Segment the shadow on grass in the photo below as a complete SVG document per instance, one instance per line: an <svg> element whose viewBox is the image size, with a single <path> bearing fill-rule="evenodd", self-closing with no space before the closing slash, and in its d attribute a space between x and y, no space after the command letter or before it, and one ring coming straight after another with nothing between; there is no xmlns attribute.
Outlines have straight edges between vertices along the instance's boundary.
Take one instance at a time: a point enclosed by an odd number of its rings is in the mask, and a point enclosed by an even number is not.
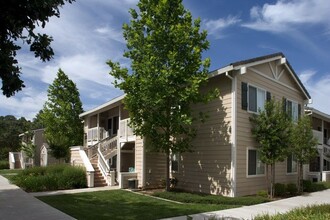
<svg viewBox="0 0 330 220"><path fill-rule="evenodd" d="M121 190L113 190L111 191L105 191L86 193L56 196L39 197L37 198L56 208L78 219L155 219L192 214L217 210L232 208L238 206L199 204L178 204L144 196Z"/></svg>

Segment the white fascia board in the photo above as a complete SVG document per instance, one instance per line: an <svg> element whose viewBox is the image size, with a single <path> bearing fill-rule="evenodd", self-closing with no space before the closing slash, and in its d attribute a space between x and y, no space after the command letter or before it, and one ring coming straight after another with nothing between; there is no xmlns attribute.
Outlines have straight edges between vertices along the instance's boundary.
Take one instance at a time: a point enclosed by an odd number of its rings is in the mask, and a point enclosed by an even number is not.
<svg viewBox="0 0 330 220"><path fill-rule="evenodd" d="M80 114L79 117L81 118L90 114L95 113L109 106L110 105L122 100L123 100L126 95L127 94L124 94L120 96L113 99L109 101L108 102L96 107L96 108L90 110Z"/></svg>
<svg viewBox="0 0 330 220"><path fill-rule="evenodd" d="M283 57L281 56L276 56L278 57L274 57L267 59L261 60L253 62L240 65L234 67L234 70L239 70L243 67L247 68L253 66L255 66L261 64L270 62L281 59Z"/></svg>
<svg viewBox="0 0 330 220"><path fill-rule="evenodd" d="M209 74L209 78L211 78L219 75L224 74L227 72L232 71L234 69L232 65L228 65L228 66L221 68L217 70L213 71Z"/></svg>

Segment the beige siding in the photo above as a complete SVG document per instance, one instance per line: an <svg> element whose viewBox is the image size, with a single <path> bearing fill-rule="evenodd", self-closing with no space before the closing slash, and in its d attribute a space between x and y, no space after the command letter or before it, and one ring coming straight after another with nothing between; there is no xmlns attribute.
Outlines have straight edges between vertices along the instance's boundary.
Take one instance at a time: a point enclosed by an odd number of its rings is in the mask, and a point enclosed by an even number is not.
<svg viewBox="0 0 330 220"><path fill-rule="evenodd" d="M143 187L143 179L142 175L143 171L143 140L141 137L137 137L135 143L135 171L137 174L138 183L138 187Z"/></svg>
<svg viewBox="0 0 330 220"><path fill-rule="evenodd" d="M79 153L79 150L72 150L71 153L71 164L77 166L84 166L84 165ZM53 162L55 161L50 161ZM48 159L50 159L49 157Z"/></svg>
<svg viewBox="0 0 330 220"><path fill-rule="evenodd" d="M259 72L259 74L248 68L247 74L239 75L238 73L237 88L237 166L236 174L237 180L237 196L254 194L263 189L267 189L267 185L265 176L257 177L247 177L247 148L253 148L258 146L253 137L251 131L251 125L249 118L253 114L241 109L241 82L249 83L255 86L270 92L273 98L275 95L276 100L280 100L284 97L291 100L296 101L303 106L304 98L303 93L294 85L289 72L285 69L279 81L275 79L271 80L268 78L272 76L267 70L267 64L252 67ZM286 175L286 162L276 164L276 182L295 182L296 175ZM278 67L279 72L284 67ZM275 67L275 62L273 62L271 66ZM265 76L259 75L263 72ZM283 85L284 82L287 86Z"/></svg>
<svg viewBox="0 0 330 220"><path fill-rule="evenodd" d="M124 105L121 105L121 120L129 118L129 114L128 110L125 109Z"/></svg>
<svg viewBox="0 0 330 220"><path fill-rule="evenodd" d="M207 104L202 104L194 105L193 108L196 115L200 112L205 112L208 116L205 123L197 122L193 125L197 128L197 137L194 139L193 144L194 148L192 153L184 153L180 155L179 172L173 174L178 180L178 188L182 188L186 190L206 193L227 195L230 193L231 185L231 145L230 141L231 111L231 80L223 75L212 78L203 90L218 87L220 91L220 97Z"/></svg>
<svg viewBox="0 0 330 220"><path fill-rule="evenodd" d="M157 188L163 186L164 181L166 177L166 157L163 153L146 152L146 175L145 173L146 181L146 188Z"/></svg>

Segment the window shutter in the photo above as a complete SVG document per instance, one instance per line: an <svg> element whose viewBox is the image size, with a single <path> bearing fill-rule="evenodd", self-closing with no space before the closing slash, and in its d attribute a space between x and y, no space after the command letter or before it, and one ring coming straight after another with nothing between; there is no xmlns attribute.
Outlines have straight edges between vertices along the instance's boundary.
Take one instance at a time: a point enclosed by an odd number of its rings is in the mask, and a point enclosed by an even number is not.
<svg viewBox="0 0 330 220"><path fill-rule="evenodd" d="M266 100L269 101L271 100L271 94L268 90L266 93Z"/></svg>
<svg viewBox="0 0 330 220"><path fill-rule="evenodd" d="M298 104L298 119L302 118L301 117L301 104Z"/></svg>
<svg viewBox="0 0 330 220"><path fill-rule="evenodd" d="M286 113L287 111L287 106L286 108L287 100L287 99L283 97L282 102L283 108L283 112Z"/></svg>
<svg viewBox="0 0 330 220"><path fill-rule="evenodd" d="M247 83L242 82L241 87L242 98L241 96L242 103L240 104L242 104L242 108L243 110L247 110L248 105L247 100L248 96L247 98L248 93L247 92L248 88Z"/></svg>

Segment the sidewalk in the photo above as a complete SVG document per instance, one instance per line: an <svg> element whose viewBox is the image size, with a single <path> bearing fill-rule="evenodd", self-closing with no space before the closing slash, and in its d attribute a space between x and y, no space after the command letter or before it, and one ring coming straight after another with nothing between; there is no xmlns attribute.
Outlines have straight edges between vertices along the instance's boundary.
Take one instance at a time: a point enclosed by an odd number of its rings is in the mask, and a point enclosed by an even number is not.
<svg viewBox="0 0 330 220"><path fill-rule="evenodd" d="M9 183L7 179L0 175L0 220L15 219L24 219L35 220L39 219L56 220L68 220L75 219L70 216L50 206L35 198L31 195L22 190L18 187Z"/></svg>
<svg viewBox="0 0 330 220"><path fill-rule="evenodd" d="M203 219L207 219L211 217L216 219L233 220L242 219L246 220L253 219L255 216L268 213L269 214L285 213L295 208L312 205L325 204L330 204L330 189L322 191L308 194L301 196L293 197L289 198L261 204L250 206L245 206L238 208L210 212L191 215L192 219L196 220ZM162 220L186 220L188 216L179 216L181 217L176 217L164 219Z"/></svg>

